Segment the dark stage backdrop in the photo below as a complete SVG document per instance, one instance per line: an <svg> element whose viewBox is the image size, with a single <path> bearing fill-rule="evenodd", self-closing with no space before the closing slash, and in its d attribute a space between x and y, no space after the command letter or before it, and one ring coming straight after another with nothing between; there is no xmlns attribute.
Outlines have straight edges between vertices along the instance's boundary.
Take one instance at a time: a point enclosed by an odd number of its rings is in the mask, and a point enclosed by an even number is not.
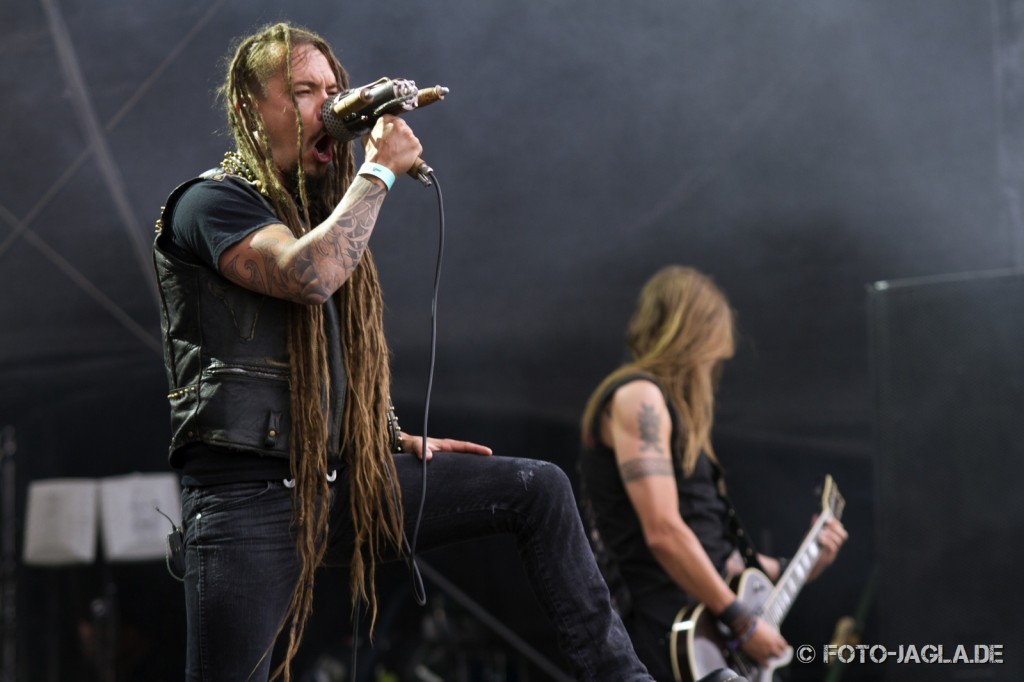
<svg viewBox="0 0 1024 682"><path fill-rule="evenodd" d="M861 607L875 559L873 402L869 384L865 286L875 281L1019 268L1024 264L1021 189L1024 178L1024 0L804 0L708 2L686 0L382 3L191 0L163 3L15 0L0 5L0 358L0 426L13 425L17 439L17 511L23 510L26 483L40 478L164 470L167 434L164 380L149 247L160 205L175 184L216 163L229 145L213 95L230 38L284 18L316 29L332 42L356 85L387 75L452 89L446 101L408 116L443 189L446 229L430 432L481 439L503 453L551 459L573 473L576 418L592 386L623 357L622 331L641 282L664 263L689 263L713 275L740 315L741 341L724 377L715 436L741 508L766 550L792 552L809 522L815 483L830 470L848 497L849 549L791 615L789 641L822 645L837 618ZM394 393L405 429L420 431L430 347L430 295L439 234L435 193L403 177L389 197L371 244L381 270L396 374ZM88 622L93 575L20 568L18 637L24 680L55 679L53 650L78 646L77 621ZM508 598L526 589L507 547L486 545L437 563L535 646L550 651L550 629L528 600ZM141 639L161 640L162 670L179 666L181 617L178 586L153 565L123 578L127 620L151 626ZM342 609L321 646L342 651L347 620ZM793 678L820 679L820 668L796 666ZM422 613L393 621L417 631ZM167 614L158 630L145 601ZM485 572L506 579L501 591ZM871 676L863 665L846 675Z"/></svg>

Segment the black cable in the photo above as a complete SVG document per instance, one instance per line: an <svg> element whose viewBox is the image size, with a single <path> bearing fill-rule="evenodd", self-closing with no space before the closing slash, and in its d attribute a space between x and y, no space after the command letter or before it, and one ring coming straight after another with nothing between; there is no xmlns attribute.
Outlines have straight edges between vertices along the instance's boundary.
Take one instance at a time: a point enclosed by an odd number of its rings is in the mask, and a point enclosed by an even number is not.
<svg viewBox="0 0 1024 682"><path fill-rule="evenodd" d="M422 484L419 504L411 544L403 528L403 539L409 555L408 559L414 598L421 607L427 605L423 579L415 556L419 530L425 505L426 493L427 461L426 454L427 448L429 412L436 356L437 322L436 316L440 277L444 246L444 216L443 197L439 183L432 170L428 173L437 194L439 215L439 237L431 303L431 326L428 375L424 403L424 411L421 441ZM354 677L357 673L356 664L356 648L358 644L359 608L357 603L353 623L353 643L351 657L351 670ZM399 495L396 482L391 476L389 468L385 468L392 488L392 499L397 511Z"/></svg>
<svg viewBox="0 0 1024 682"><path fill-rule="evenodd" d="M444 248L445 224L445 217L442 192L436 176L432 170L428 173L437 194L439 217L439 229L438 246L431 302L431 322L428 376L425 394L421 443L422 487L411 544L406 538L414 597L420 606L424 606L426 602L425 589L420 571L415 558L418 535L426 498L428 422L436 356L437 332L437 306L439 295L439 287Z"/></svg>

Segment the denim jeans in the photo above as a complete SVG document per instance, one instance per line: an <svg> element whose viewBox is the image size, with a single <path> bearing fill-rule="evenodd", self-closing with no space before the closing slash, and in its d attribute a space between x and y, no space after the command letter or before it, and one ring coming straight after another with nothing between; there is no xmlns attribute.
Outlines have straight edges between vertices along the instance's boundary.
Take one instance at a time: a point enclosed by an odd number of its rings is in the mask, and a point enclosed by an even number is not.
<svg viewBox="0 0 1024 682"><path fill-rule="evenodd" d="M427 464L426 497L417 540L417 552L473 538L511 533L532 587L556 631L559 645L576 679L609 682L651 679L635 654L621 620L611 607L608 589L599 572L579 517L570 484L564 472L554 464L532 459L439 453ZM295 546L290 532L291 492L279 481L187 488L183 494L186 552L187 680L217 682L268 679L272 643L292 595L298 564ZM348 564L353 534L348 512L348 482L343 469L331 487L329 561ZM395 455L399 484L405 504L407 536L411 539L422 486L422 463L411 454Z"/></svg>

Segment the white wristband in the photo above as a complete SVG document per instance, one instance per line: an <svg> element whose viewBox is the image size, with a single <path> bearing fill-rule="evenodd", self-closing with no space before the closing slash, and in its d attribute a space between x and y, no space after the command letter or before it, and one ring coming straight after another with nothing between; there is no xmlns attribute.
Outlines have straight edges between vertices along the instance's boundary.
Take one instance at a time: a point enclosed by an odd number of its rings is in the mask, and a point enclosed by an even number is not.
<svg viewBox="0 0 1024 682"><path fill-rule="evenodd" d="M395 182L396 177L392 171L383 165L371 162L364 162L358 171L357 175L370 175L382 180L389 191Z"/></svg>

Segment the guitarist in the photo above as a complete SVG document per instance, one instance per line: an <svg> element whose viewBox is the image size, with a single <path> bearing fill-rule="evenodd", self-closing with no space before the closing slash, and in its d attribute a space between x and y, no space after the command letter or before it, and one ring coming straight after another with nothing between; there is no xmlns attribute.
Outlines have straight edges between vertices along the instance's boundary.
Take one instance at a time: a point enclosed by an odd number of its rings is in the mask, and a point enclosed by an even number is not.
<svg viewBox="0 0 1024 682"><path fill-rule="evenodd" d="M725 492L724 481L710 440L715 389L723 362L733 355L733 314L724 295L707 276L689 267L669 266L656 273L644 286L626 333L630 360L606 377L591 395L582 419L582 449L579 463L582 509L590 530L592 543L638 654L656 680L673 680L668 636L675 617L684 605L702 603L731 630L733 645L761 664L784 653L788 645L778 631L739 603L726 579L749 566L757 566L774 582L782 573L783 561L756 553L746 538ZM819 532L820 555L810 574L812 579L832 562L848 534L839 521L831 518Z"/></svg>

